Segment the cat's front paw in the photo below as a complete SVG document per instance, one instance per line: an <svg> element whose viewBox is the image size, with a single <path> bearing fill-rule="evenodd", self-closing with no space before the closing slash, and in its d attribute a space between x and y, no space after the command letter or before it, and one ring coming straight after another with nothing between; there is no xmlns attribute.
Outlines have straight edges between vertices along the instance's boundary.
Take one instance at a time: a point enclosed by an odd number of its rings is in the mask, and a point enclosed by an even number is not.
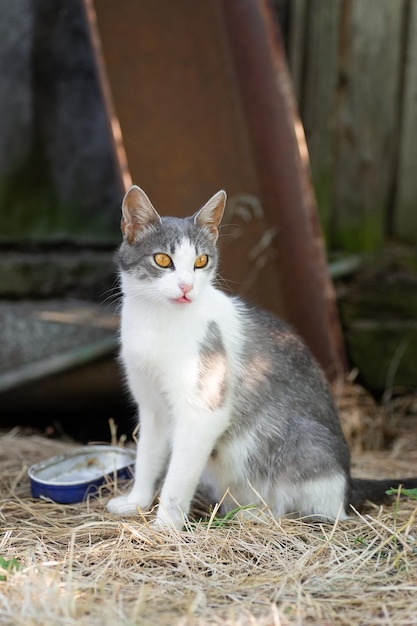
<svg viewBox="0 0 417 626"><path fill-rule="evenodd" d="M137 515L140 509L141 509L140 505L134 497L132 497L132 494L126 494L110 499L106 506L107 512L121 516L128 516Z"/></svg>
<svg viewBox="0 0 417 626"><path fill-rule="evenodd" d="M158 510L156 517L152 523L153 528L157 530L164 530L168 531L177 530L181 530L184 528L186 521L186 516L178 509L174 509L168 510L160 506L159 505Z"/></svg>

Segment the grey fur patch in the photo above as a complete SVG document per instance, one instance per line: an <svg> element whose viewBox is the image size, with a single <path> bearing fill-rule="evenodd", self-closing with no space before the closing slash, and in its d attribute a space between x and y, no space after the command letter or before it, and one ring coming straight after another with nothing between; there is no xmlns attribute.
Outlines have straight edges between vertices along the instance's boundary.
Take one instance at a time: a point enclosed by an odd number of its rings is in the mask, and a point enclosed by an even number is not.
<svg viewBox="0 0 417 626"><path fill-rule="evenodd" d="M215 410L223 405L225 398L227 386L227 376L228 370L226 353L222 338L221 332L219 327L215 322L211 322L208 327L206 335L203 342L200 347L200 351L199 374L198 385L202 402L205 407L211 410Z"/></svg>
<svg viewBox="0 0 417 626"><path fill-rule="evenodd" d="M246 474L249 481L253 484L277 482L285 475L295 483L337 471L348 475L350 458L349 450L343 435L333 400L323 375L310 352L289 326L268 313L241 303L244 341L241 358L241 372L235 385L232 424L219 443L219 451L225 444L225 451L229 442L236 438L251 442L247 449Z"/></svg>
<svg viewBox="0 0 417 626"><path fill-rule="evenodd" d="M151 281L162 275L168 270L156 267L152 260L154 254L162 252L171 256L175 253L176 248L187 238L195 247L196 255L207 254L210 259L210 267L198 271L209 271L214 274L216 269L218 256L212 235L208 229L196 226L192 218L180 218L162 217L160 223L151 225L144 230L136 241L131 244L124 240L116 254L116 261L121 271L132 273L140 280Z"/></svg>

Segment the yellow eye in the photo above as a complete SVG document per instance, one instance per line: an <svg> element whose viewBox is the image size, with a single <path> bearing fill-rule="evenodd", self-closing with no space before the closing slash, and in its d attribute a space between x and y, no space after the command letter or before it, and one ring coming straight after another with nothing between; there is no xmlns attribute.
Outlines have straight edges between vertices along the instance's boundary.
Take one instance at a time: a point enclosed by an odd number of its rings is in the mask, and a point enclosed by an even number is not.
<svg viewBox="0 0 417 626"><path fill-rule="evenodd" d="M154 260L155 262L159 267L166 268L170 267L172 264L172 259L166 254L162 253L158 253L154 255Z"/></svg>
<svg viewBox="0 0 417 626"><path fill-rule="evenodd" d="M209 260L207 255L203 254L198 257L195 262L194 267L199 269L203 268L207 265L208 261Z"/></svg>

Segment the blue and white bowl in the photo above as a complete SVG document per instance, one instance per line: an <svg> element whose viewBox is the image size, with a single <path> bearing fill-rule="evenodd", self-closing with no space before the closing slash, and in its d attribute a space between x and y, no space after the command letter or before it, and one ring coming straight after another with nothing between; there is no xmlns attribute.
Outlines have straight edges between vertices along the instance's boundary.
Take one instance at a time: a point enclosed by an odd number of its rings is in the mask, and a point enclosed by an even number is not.
<svg viewBox="0 0 417 626"><path fill-rule="evenodd" d="M107 480L117 477L118 480L130 479L133 475L135 456L134 450L106 445L93 445L75 449L70 452L54 457L33 465L29 468L28 473L30 479L33 498L45 497L62 504L69 504L83 501L88 496L96 494L100 486Z"/></svg>

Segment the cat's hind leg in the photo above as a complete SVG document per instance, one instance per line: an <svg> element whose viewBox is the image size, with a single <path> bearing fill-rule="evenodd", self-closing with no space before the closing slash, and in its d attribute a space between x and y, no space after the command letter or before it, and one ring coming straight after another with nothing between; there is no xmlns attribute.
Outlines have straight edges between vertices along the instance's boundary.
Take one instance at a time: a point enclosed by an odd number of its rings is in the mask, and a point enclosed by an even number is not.
<svg viewBox="0 0 417 626"><path fill-rule="evenodd" d="M313 520L322 521L333 521L337 519L344 520L349 519L345 506L346 502L347 478L343 473L333 473L331 474L323 474L309 480L300 481L296 484L282 483L276 487L271 509L276 517L287 514L294 514L298 517L306 517Z"/></svg>

